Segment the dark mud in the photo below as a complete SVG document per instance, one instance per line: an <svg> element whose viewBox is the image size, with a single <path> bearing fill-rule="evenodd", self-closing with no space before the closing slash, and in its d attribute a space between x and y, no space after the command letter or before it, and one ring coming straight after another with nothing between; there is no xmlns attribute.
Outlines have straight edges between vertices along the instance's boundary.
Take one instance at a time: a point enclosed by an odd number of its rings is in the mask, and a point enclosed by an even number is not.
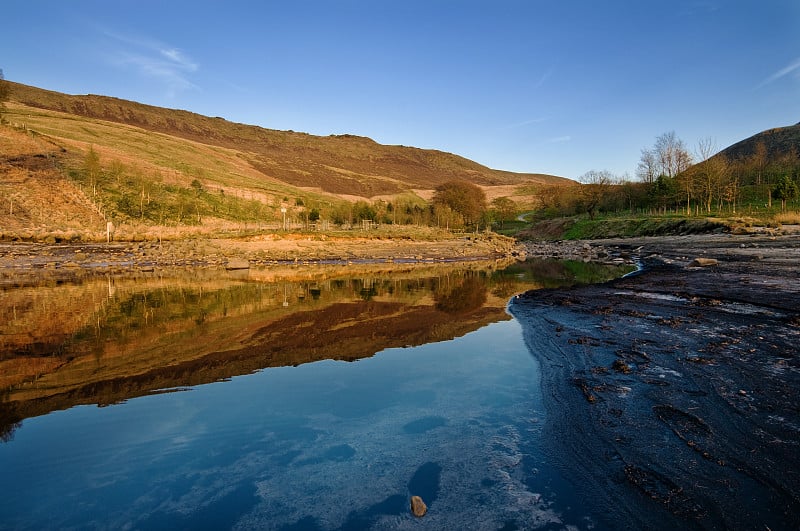
<svg viewBox="0 0 800 531"><path fill-rule="evenodd" d="M533 291L512 300L509 311L522 323L527 345L542 367L542 385L547 411L545 438L549 454L571 479L578 494L591 508L599 527L641 529L800 529L800 237L740 237L718 235L604 242L608 248L632 253L642 261L642 273L605 284L570 289ZM716 266L694 267L690 265L696 256L717 260Z"/></svg>

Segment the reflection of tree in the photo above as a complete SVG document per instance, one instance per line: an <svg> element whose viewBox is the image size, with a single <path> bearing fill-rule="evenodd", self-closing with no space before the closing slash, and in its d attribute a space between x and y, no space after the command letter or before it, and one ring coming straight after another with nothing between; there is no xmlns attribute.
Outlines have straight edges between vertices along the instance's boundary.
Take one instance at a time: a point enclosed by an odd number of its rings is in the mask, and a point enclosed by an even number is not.
<svg viewBox="0 0 800 531"><path fill-rule="evenodd" d="M360 298L365 301L370 301L374 296L378 295L376 283L375 279L362 279L358 281L354 281L354 286L356 290L359 294Z"/></svg>
<svg viewBox="0 0 800 531"><path fill-rule="evenodd" d="M7 403L4 404L0 403L0 442L6 443L13 440L15 431L23 425L19 415L13 406ZM5 397L0 397L0 400L5 400Z"/></svg>
<svg viewBox="0 0 800 531"><path fill-rule="evenodd" d="M487 287L485 278L478 274L471 273L464 276L462 282L444 282L445 278L441 279L434 293L434 298L436 302L436 309L451 314L464 314L482 307L485 303L487 299Z"/></svg>
<svg viewBox="0 0 800 531"><path fill-rule="evenodd" d="M22 421L13 423L0 425L0 441L5 443L13 440L15 431L22 426Z"/></svg>

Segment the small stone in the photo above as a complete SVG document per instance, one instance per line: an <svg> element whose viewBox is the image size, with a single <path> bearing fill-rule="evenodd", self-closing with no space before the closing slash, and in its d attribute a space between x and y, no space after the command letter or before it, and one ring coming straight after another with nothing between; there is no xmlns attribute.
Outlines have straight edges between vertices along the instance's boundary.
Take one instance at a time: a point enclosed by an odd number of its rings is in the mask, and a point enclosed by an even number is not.
<svg viewBox="0 0 800 531"><path fill-rule="evenodd" d="M632 371L631 367L626 363L622 360L618 359L613 362L612 367L615 371L621 373L626 374L630 374Z"/></svg>
<svg viewBox="0 0 800 531"><path fill-rule="evenodd" d="M427 512L427 507L421 497L417 496L412 496L410 501L411 503L411 511L414 516L419 517L423 517Z"/></svg>

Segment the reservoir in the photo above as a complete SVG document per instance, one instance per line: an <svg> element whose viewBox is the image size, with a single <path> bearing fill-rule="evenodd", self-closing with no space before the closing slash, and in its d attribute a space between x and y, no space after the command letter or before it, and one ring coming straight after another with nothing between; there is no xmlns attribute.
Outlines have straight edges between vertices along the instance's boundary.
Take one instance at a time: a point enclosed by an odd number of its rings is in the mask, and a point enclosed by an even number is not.
<svg viewBox="0 0 800 531"><path fill-rule="evenodd" d="M523 291L619 277L630 269L551 260L487 267L476 263L417 266L290 267L236 272L214 271L151 272L68 281L7 282L0 290L0 471L0 529L540 529L604 527L581 503L542 449L541 432L545 421L537 361L526 346L520 326L505 309L510 298ZM423 518L410 514L409 497L421 496L429 510Z"/></svg>

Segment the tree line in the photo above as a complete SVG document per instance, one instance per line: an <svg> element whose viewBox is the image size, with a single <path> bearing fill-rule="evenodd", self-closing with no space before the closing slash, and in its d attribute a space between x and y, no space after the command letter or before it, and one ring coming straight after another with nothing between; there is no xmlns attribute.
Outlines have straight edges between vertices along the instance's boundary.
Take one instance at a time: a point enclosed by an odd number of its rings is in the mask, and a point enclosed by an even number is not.
<svg viewBox="0 0 800 531"><path fill-rule="evenodd" d="M324 200L311 195L293 198L262 194L258 197L245 191L227 192L201 174L185 176L192 179L188 186L177 184L173 178L167 182L159 171L146 171L134 165L126 165L117 160L103 163L97 150L90 146L80 165L67 173L81 188L86 196L106 220L117 222L130 222L155 225L200 225L210 217L254 225L282 225L285 214L288 227L309 229L314 227L349 228L382 224L432 226L455 230L479 231L494 223L500 224L513 220L518 212L517 204L508 197L497 198L489 204L483 190L477 185L464 181L449 181L437 187L430 202L411 194L390 200L360 201Z"/></svg>
<svg viewBox="0 0 800 531"><path fill-rule="evenodd" d="M692 153L673 131L657 136L654 146L642 149L635 180L626 175L618 176L606 171L589 171L580 178L581 185L569 187L550 187L540 190L540 216L545 217L585 214L593 218L599 213L619 213L625 211L649 214L679 213L685 215L708 215L714 213L751 213L787 210L800 194L800 158L794 148L780 154L769 156L767 147L763 141L756 143L752 153L731 157L719 152L711 139L702 139Z"/></svg>

